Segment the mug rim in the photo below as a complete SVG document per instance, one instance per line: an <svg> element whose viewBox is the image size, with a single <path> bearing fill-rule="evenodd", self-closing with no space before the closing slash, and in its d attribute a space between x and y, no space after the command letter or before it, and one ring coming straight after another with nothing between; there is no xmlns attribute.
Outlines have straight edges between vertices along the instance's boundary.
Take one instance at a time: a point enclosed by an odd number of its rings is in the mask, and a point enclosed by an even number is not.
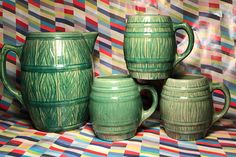
<svg viewBox="0 0 236 157"><path fill-rule="evenodd" d="M170 79L180 79L183 80L181 79L188 80L199 79L206 78L206 76L199 74L184 74L180 75L175 75L170 77Z"/></svg>
<svg viewBox="0 0 236 157"><path fill-rule="evenodd" d="M180 74L182 75L177 75L169 77L167 80L167 82L190 82L194 81L194 82L198 81L202 81L207 79L207 77L203 75L199 74Z"/></svg>
<svg viewBox="0 0 236 157"><path fill-rule="evenodd" d="M144 23L146 22L144 21L149 22L156 22L154 23L159 22L157 23L170 22L168 23L172 22L171 17L167 15L155 14L136 14L134 15L129 15L127 19L128 19L128 23L137 23L135 22Z"/></svg>
<svg viewBox="0 0 236 157"><path fill-rule="evenodd" d="M130 79L132 77L130 75L126 74L111 74L113 75L99 76L95 77L94 80L110 80L113 81L111 80L122 79L128 79L126 78Z"/></svg>
<svg viewBox="0 0 236 157"><path fill-rule="evenodd" d="M166 17L171 17L167 15L155 14L147 13L149 14L139 14L129 15L129 17L140 16L145 16L145 17L149 16L153 16L157 17L155 16Z"/></svg>
<svg viewBox="0 0 236 157"><path fill-rule="evenodd" d="M209 88L210 82L207 78L206 76L197 74L179 74L181 75L176 75L172 76L165 81L163 88L170 88L186 90L187 89L191 89L193 90L200 87L203 88Z"/></svg>
<svg viewBox="0 0 236 157"><path fill-rule="evenodd" d="M93 88L99 88L110 87L115 89L117 87L121 88L124 87L129 86L134 84L135 82L131 76L126 74L110 74L112 75L103 76L99 76L94 78L93 83L92 89Z"/></svg>
<svg viewBox="0 0 236 157"><path fill-rule="evenodd" d="M90 36L91 36L99 33L97 32L86 32L74 31L72 32L29 32L26 37L27 38L55 38L66 37L64 38L68 37L70 38L73 37L71 38L75 37Z"/></svg>

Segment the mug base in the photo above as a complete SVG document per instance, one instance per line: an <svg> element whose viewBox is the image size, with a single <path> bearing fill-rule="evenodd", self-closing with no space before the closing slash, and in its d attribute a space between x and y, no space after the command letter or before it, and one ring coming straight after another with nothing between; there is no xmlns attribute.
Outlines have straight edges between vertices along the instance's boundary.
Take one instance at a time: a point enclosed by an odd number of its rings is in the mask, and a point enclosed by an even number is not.
<svg viewBox="0 0 236 157"><path fill-rule="evenodd" d="M148 80L156 80L167 79L170 75L170 73L164 73L152 72L154 73L146 72L135 72L131 71L129 72L132 77L137 79Z"/></svg>
<svg viewBox="0 0 236 157"><path fill-rule="evenodd" d="M85 125L85 122L84 122L82 123L81 123L73 125L68 126L54 127L41 127L35 126L36 129L41 131L50 132L60 132L72 130L79 128Z"/></svg>
<svg viewBox="0 0 236 157"><path fill-rule="evenodd" d="M95 135L100 139L107 141L120 141L124 140L129 139L135 136L136 132L136 130L133 131L125 134L109 134L99 133L95 131Z"/></svg>
<svg viewBox="0 0 236 157"><path fill-rule="evenodd" d="M171 131L165 130L165 131L167 135L168 136L174 139L185 141L193 141L204 138L206 136L206 132L197 133L193 134L184 134L178 133Z"/></svg>

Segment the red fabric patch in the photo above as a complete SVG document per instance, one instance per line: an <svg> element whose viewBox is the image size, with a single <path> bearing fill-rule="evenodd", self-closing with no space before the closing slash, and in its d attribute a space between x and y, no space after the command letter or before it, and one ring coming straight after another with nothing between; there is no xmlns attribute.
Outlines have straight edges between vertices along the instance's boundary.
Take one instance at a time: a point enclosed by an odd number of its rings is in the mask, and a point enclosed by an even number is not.
<svg viewBox="0 0 236 157"><path fill-rule="evenodd" d="M146 12L146 8L145 7L135 6L135 10L143 12Z"/></svg>
<svg viewBox="0 0 236 157"><path fill-rule="evenodd" d="M37 7L41 7L39 6L41 5L33 0L28 0L28 4L29 3Z"/></svg>
<svg viewBox="0 0 236 157"><path fill-rule="evenodd" d="M11 152L19 154L24 154L25 152L26 151L15 149L11 151Z"/></svg>
<svg viewBox="0 0 236 157"><path fill-rule="evenodd" d="M115 23L111 22L110 23L111 26L119 29L124 31L125 29L125 27Z"/></svg>
<svg viewBox="0 0 236 157"><path fill-rule="evenodd" d="M16 34L16 39L20 42L24 43L25 41L26 40L22 38L17 35Z"/></svg>
<svg viewBox="0 0 236 157"><path fill-rule="evenodd" d="M177 140L171 138L165 137L160 137L160 141L165 141L170 143L174 143L177 144L178 143Z"/></svg>
<svg viewBox="0 0 236 157"><path fill-rule="evenodd" d="M74 14L73 10L65 9L64 8L64 13L72 15Z"/></svg>
<svg viewBox="0 0 236 157"><path fill-rule="evenodd" d="M4 1L2 2L2 6L9 9L13 11L15 11L15 6L12 5L7 3Z"/></svg>
<svg viewBox="0 0 236 157"><path fill-rule="evenodd" d="M15 57L11 55L7 54L7 60L12 60L10 61L16 62L16 57Z"/></svg>
<svg viewBox="0 0 236 157"><path fill-rule="evenodd" d="M92 141L91 144L103 145L104 146L111 147L112 144L103 142Z"/></svg>
<svg viewBox="0 0 236 157"><path fill-rule="evenodd" d="M46 30L50 32L55 32L55 28L51 28L45 25L42 25L41 23L41 28Z"/></svg>
<svg viewBox="0 0 236 157"><path fill-rule="evenodd" d="M111 38L111 40L112 42L122 46L125 44L123 42L113 38Z"/></svg>
<svg viewBox="0 0 236 157"><path fill-rule="evenodd" d="M59 139L70 142L71 144L73 141L73 140L65 137L61 136Z"/></svg>
<svg viewBox="0 0 236 157"><path fill-rule="evenodd" d="M30 125L25 123L19 122L17 120L16 124L23 126L28 126Z"/></svg>
<svg viewBox="0 0 236 157"><path fill-rule="evenodd" d="M220 56L211 56L211 59L214 60L221 61L222 59L222 57Z"/></svg>
<svg viewBox="0 0 236 157"><path fill-rule="evenodd" d="M134 156L138 156L141 155L137 152L129 151L130 150L125 150L124 154L127 155Z"/></svg>
<svg viewBox="0 0 236 157"><path fill-rule="evenodd" d="M170 152L179 153L179 151L178 150L170 149L164 147L160 145L160 149L159 147L160 150L165 150Z"/></svg>
<svg viewBox="0 0 236 157"><path fill-rule="evenodd" d="M224 156L225 157L225 154L218 153L217 151L211 151L203 150L199 150L199 152L206 153L214 155L215 153L215 155Z"/></svg>
<svg viewBox="0 0 236 157"><path fill-rule="evenodd" d="M220 147L222 146L218 143L215 143L215 144L207 142L203 142L197 141L196 144L207 146L216 147Z"/></svg>
<svg viewBox="0 0 236 157"><path fill-rule="evenodd" d="M127 144L125 143L117 142L113 142L112 145L115 146L126 147Z"/></svg>
<svg viewBox="0 0 236 157"><path fill-rule="evenodd" d="M57 26L56 27L56 31L63 32L65 32L65 28Z"/></svg>
<svg viewBox="0 0 236 157"><path fill-rule="evenodd" d="M16 23L21 26L25 28L29 27L28 26L27 24L17 19L16 18Z"/></svg>
<svg viewBox="0 0 236 157"><path fill-rule="evenodd" d="M161 133L157 130L146 129L146 130L143 131L146 132L157 134L159 135Z"/></svg>
<svg viewBox="0 0 236 157"><path fill-rule="evenodd" d="M51 146L50 145L49 149L61 152L64 152L64 150Z"/></svg>
<svg viewBox="0 0 236 157"><path fill-rule="evenodd" d="M0 142L1 145L4 145L8 142L1 141Z"/></svg>
<svg viewBox="0 0 236 157"><path fill-rule="evenodd" d="M14 140L11 140L10 143L15 145L19 145L23 143L22 142Z"/></svg>
<svg viewBox="0 0 236 157"><path fill-rule="evenodd" d="M55 0L56 3L59 3L64 4L64 0Z"/></svg>
<svg viewBox="0 0 236 157"><path fill-rule="evenodd" d="M83 8L85 8L85 3L82 3L76 0L73 0L73 4L76 6Z"/></svg>
<svg viewBox="0 0 236 157"><path fill-rule="evenodd" d="M109 0L100 0L103 2L109 5Z"/></svg>
<svg viewBox="0 0 236 157"><path fill-rule="evenodd" d="M107 156L108 155L100 152L97 152L92 150L86 149L84 149L84 152L93 153L91 154L103 156Z"/></svg>
<svg viewBox="0 0 236 157"><path fill-rule="evenodd" d="M227 48L223 46L221 46L221 49L229 54L234 54L234 50L232 49Z"/></svg>
<svg viewBox="0 0 236 157"><path fill-rule="evenodd" d="M0 108L6 111L9 109L9 106L5 106L4 104L0 104Z"/></svg>
<svg viewBox="0 0 236 157"><path fill-rule="evenodd" d="M212 8L219 8L219 2L218 4L214 3L209 3L209 7Z"/></svg>
<svg viewBox="0 0 236 157"><path fill-rule="evenodd" d="M99 51L104 54L110 57L112 57L112 54L106 51L105 49L99 48Z"/></svg>
<svg viewBox="0 0 236 157"><path fill-rule="evenodd" d="M45 136L47 133L43 132L36 132L33 134Z"/></svg>
<svg viewBox="0 0 236 157"><path fill-rule="evenodd" d="M86 18L86 22L87 22L91 24L96 27L98 26L98 23L87 17Z"/></svg>

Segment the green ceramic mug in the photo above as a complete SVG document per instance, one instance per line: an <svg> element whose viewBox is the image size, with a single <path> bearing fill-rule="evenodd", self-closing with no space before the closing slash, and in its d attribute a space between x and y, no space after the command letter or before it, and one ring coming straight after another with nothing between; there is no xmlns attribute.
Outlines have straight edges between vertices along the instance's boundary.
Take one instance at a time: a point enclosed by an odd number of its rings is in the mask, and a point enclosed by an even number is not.
<svg viewBox="0 0 236 157"><path fill-rule="evenodd" d="M19 101L28 111L35 127L40 130L52 132L64 131L82 126L85 122L88 116L88 102L93 76L91 53L93 49L98 33L94 32L85 33L73 32L47 32L29 33L26 37L26 43L22 46L13 46L5 44L2 50L0 64L1 69L0 76L2 81L5 86ZM9 51L14 51L20 59L21 67L21 91L19 91L12 86L8 80L6 74L6 56Z"/></svg>
<svg viewBox="0 0 236 157"><path fill-rule="evenodd" d="M161 118L164 123L164 127L167 135L173 138L181 140L196 140L205 137L209 128L227 112L229 108L230 104L230 93L227 87L222 83L210 83L206 77L201 75L184 75L182 76L177 76L172 78L168 78L163 87L161 95L160 104ZM225 103L223 108L221 112L216 112L214 109L212 99L212 92L215 90L220 90L224 93L225 97Z"/></svg>
<svg viewBox="0 0 236 157"><path fill-rule="evenodd" d="M94 131L96 136L104 140L113 141L128 139L134 136L139 125L153 113L157 107L158 99L155 89L149 86L143 86L137 85L133 79L128 75L111 75L113 76L99 77L95 78L92 86L92 90L90 96L90 102L89 106L90 116ZM140 90L149 90L151 94L153 99L152 106L148 110L144 110L142 101L140 95Z"/></svg>
<svg viewBox="0 0 236 157"><path fill-rule="evenodd" d="M126 64L130 74L133 78L149 80L164 79L168 78L172 72L173 67L189 55L193 47L194 43L194 35L192 30L190 26L186 23L173 23L169 16L155 15L148 15L144 14L140 15L129 16L127 22L126 31L124 37L124 51ZM177 48L175 36L175 32L179 29L182 29L186 31L188 36L188 45L186 50L181 54L177 53Z"/></svg>

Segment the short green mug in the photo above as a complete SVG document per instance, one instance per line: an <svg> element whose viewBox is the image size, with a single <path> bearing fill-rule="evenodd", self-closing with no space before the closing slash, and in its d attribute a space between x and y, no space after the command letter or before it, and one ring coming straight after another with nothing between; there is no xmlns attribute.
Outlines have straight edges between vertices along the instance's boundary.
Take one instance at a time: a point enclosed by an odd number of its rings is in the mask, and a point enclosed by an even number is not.
<svg viewBox="0 0 236 157"><path fill-rule="evenodd" d="M90 102L89 106L90 116L94 131L96 136L104 140L113 141L128 139L134 136L139 125L153 113L157 107L158 99L155 89L149 86L143 86L137 85L133 79L128 75L113 75L111 76L99 77L95 78L92 86L92 90L90 96ZM143 105L140 94L140 90L149 90L151 94L153 99L152 106L147 110L143 110Z"/></svg>
<svg viewBox="0 0 236 157"><path fill-rule="evenodd" d="M14 46L5 44L0 55L1 58L0 63L0 74L1 80L5 86L29 112L31 118L33 122L34 127L41 131L56 132L63 131L77 128L81 126L86 122L88 115L88 105L93 76L91 53L93 49L98 33L94 32L83 33L79 32L37 32L33 33L29 33L26 37L26 42L21 46ZM19 58L21 65L21 91L18 90L8 81L6 71L6 56L9 51L15 52Z"/></svg>
<svg viewBox="0 0 236 157"><path fill-rule="evenodd" d="M126 31L124 37L124 51L126 64L130 74L133 78L149 80L165 79L169 77L172 72L175 65L177 64L189 55L193 47L194 43L194 36L193 31L190 26L186 23L173 23L169 16L155 15L142 14L140 15L129 16L127 22ZM177 53L177 48L175 36L175 32L179 29L182 29L186 31L188 36L188 45L186 50L181 54Z"/></svg>
<svg viewBox="0 0 236 157"><path fill-rule="evenodd" d="M222 83L210 83L206 77L201 75L183 75L170 78L168 78L163 87L161 95L160 103L161 119L163 120L164 128L168 136L176 139L183 140L196 140L205 137L209 128L227 112L229 108L230 104L230 93L227 87ZM221 112L216 112L214 109L212 99L212 92L215 90L220 90L224 93L225 97L225 103L223 108Z"/></svg>

